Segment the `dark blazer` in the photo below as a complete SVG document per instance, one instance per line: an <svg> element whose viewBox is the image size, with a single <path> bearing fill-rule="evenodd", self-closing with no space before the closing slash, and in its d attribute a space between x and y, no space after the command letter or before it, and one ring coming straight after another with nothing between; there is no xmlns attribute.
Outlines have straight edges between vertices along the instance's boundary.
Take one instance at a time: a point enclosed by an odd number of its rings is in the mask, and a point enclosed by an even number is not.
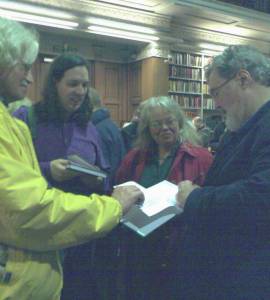
<svg viewBox="0 0 270 300"><path fill-rule="evenodd" d="M222 142L206 178L203 188L194 190L189 196L185 207L184 216L187 227L184 242L181 246L181 256L179 260L178 272L175 288L176 293L175 299L188 300L208 300L217 299L240 300L269 299L270 295L270 162L270 102L268 102L251 117L237 132L229 134Z"/></svg>

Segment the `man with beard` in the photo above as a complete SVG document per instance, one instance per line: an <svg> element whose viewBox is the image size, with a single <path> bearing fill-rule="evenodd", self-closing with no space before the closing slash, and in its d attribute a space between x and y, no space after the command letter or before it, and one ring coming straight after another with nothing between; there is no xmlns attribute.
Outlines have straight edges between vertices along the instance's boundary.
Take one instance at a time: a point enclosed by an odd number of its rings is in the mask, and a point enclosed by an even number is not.
<svg viewBox="0 0 270 300"><path fill-rule="evenodd" d="M178 268L179 273L176 279L175 299L187 300L210 300L214 299L241 300L269 299L270 291L270 242L269 238L270 226L270 65L269 59L257 50L249 46L239 45L227 47L223 53L215 57L206 70L210 93L218 106L226 111L226 127L230 133L222 141L219 147L214 161L207 175L203 186L199 187L188 181L184 181L179 184L178 200L184 209L183 217L186 224L185 241L181 246L181 255Z"/></svg>

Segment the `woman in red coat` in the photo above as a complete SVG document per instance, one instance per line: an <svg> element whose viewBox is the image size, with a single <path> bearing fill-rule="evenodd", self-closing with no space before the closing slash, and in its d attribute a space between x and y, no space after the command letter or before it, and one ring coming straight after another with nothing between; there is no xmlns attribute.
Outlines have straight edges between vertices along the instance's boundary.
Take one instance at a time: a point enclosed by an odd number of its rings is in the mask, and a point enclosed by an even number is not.
<svg viewBox="0 0 270 300"><path fill-rule="evenodd" d="M212 162L212 157L206 148L198 146L199 138L177 103L170 98L166 96L151 98L143 103L138 131L137 147L129 152L125 157L117 173L116 181L120 183L132 180L147 188L165 179L176 184L183 180L191 180L196 184L201 185ZM137 237L134 233L123 229L120 241L120 261L125 262L122 274L122 286L125 286L125 299L134 300L170 299L170 283L174 275L174 262L181 253L177 253L178 245L181 241L181 234L183 230L181 215L158 229L145 238Z"/></svg>

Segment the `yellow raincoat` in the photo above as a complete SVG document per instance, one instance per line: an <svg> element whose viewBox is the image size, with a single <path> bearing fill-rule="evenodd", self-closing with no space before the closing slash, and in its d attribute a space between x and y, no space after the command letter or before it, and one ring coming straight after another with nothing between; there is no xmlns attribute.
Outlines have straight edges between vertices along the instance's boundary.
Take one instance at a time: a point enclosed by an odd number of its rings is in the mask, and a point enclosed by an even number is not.
<svg viewBox="0 0 270 300"><path fill-rule="evenodd" d="M54 188L48 188L46 180L42 177L34 150L29 130L22 122L11 117L2 103L0 101L0 245L4 245L8 256L6 265L0 274L0 300L54 300L59 299L62 285L62 272L58 250L85 242L95 237L103 235L114 227L118 223L122 213L121 206L114 198L95 194L88 197L66 193ZM5 272L10 275L3 280L3 276Z"/></svg>

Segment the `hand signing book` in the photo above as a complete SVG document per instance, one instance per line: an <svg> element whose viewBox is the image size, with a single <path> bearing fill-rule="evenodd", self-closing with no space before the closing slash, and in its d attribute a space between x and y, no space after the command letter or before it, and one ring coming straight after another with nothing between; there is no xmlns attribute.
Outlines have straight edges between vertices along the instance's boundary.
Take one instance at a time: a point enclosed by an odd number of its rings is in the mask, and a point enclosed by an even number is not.
<svg viewBox="0 0 270 300"><path fill-rule="evenodd" d="M177 196L177 201L180 208L184 209L184 207L186 203L186 201L190 193L194 190L198 188L201 188L197 185L192 183L192 182L188 180L183 180L185 181L180 182L178 186L179 190Z"/></svg>
<svg viewBox="0 0 270 300"><path fill-rule="evenodd" d="M123 213L123 215L125 215L131 207L133 204L141 202L144 200L144 196L141 190L138 188L134 186L130 186L126 185L128 186L121 186L115 187L114 192L113 190L112 197L113 197L118 200L122 207Z"/></svg>

